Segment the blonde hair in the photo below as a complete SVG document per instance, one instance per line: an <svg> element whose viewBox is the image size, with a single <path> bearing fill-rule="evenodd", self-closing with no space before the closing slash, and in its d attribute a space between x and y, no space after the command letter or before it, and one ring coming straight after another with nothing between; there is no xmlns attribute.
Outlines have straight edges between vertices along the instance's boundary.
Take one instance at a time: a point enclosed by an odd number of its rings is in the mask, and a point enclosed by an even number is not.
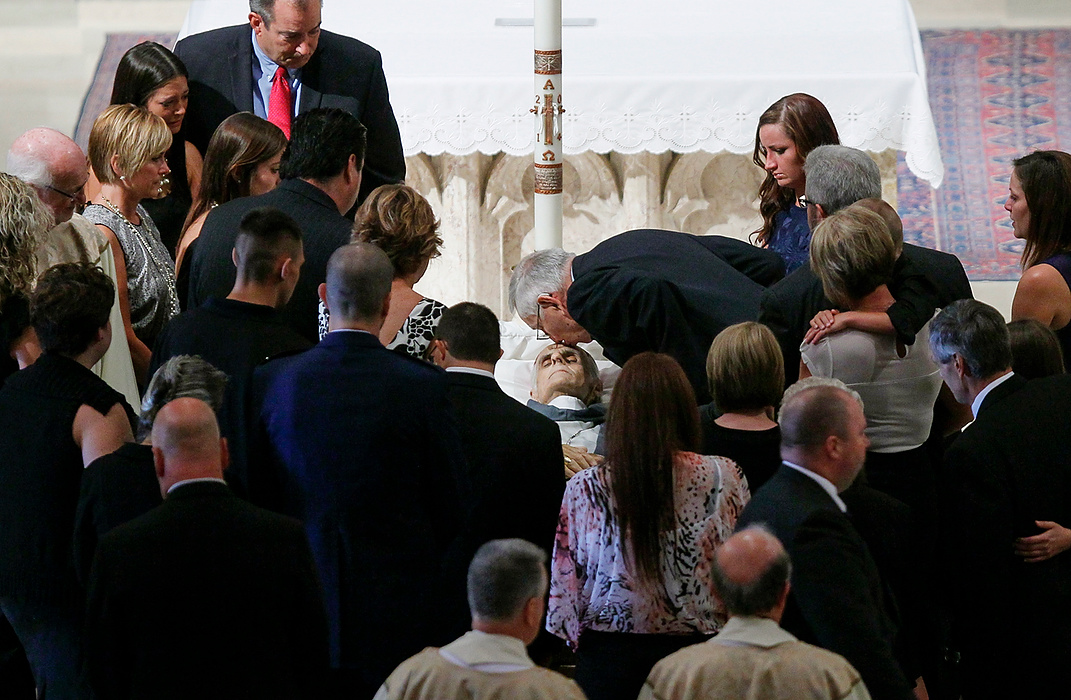
<svg viewBox="0 0 1071 700"><path fill-rule="evenodd" d="M41 201L32 186L9 174L0 173L0 302L6 301L9 297L17 293L29 293L34 284L36 273L36 251L40 242L52 226L53 222L51 213Z"/></svg>
<svg viewBox="0 0 1071 700"><path fill-rule="evenodd" d="M141 107L130 104L111 105L98 116L92 128L88 145L90 163L99 181L104 184L114 183L122 176L130 176L150 161L165 154L170 147L172 138L171 132L162 118ZM112 167L111 158L118 155L116 170Z"/></svg>
<svg viewBox="0 0 1071 700"><path fill-rule="evenodd" d="M763 409L768 406L776 407L780 402L785 380L784 360L781 349L772 331L761 323L749 321L729 326L716 336L707 355L706 370L710 388L716 407L722 412Z"/></svg>
<svg viewBox="0 0 1071 700"><path fill-rule="evenodd" d="M896 245L883 218L866 207L853 204L822 221L814 231L810 249L810 266L822 283L826 296L836 304L848 306L854 300L860 299L891 280L897 256Z"/></svg>

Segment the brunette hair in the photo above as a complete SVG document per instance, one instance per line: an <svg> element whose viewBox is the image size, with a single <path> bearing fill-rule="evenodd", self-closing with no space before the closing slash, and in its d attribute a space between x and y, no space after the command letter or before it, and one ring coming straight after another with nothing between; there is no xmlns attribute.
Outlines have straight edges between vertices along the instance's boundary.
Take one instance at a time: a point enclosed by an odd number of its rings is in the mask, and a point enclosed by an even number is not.
<svg viewBox="0 0 1071 700"><path fill-rule="evenodd" d="M257 166L280 153L286 148L287 142L285 135L279 127L249 112L241 112L232 115L223 121L214 133L206 150L200 187L183 227L183 232L195 221L214 206L242 197L249 196L252 176Z"/></svg>
<svg viewBox="0 0 1071 700"><path fill-rule="evenodd" d="M162 118L141 107L130 104L116 104L108 107L97 117L91 131L88 144L89 160L98 179L102 184L115 183L122 176L132 175L148 162L165 154L171 145L172 134ZM111 167L111 157L118 154L118 172Z"/></svg>
<svg viewBox="0 0 1071 700"><path fill-rule="evenodd" d="M645 352L634 356L624 365L611 398L606 425L607 471L614 515L627 557L638 582L655 591L662 587L662 562L660 536L664 533L674 533L676 525L674 465L679 452L696 450L700 440L699 418L693 390L679 364L669 355Z"/></svg>
<svg viewBox="0 0 1071 700"><path fill-rule="evenodd" d="M766 125L780 125L793 142L800 157L805 158L816 146L840 144L839 136L833 120L824 104L813 96L803 93L794 93L781 98L773 104L760 116L756 131L753 162L761 168L765 168L765 153L759 138L759 131ZM775 215L793 205L798 195L793 189L779 186L771 172L767 174L759 190L760 210L763 220L762 226L753 233L754 243L766 246L773 232Z"/></svg>
<svg viewBox="0 0 1071 700"><path fill-rule="evenodd" d="M107 325L115 297L115 286L111 279L91 262L60 263L42 273L31 298L31 319L43 350L74 357L84 352L94 341L99 331Z"/></svg>
<svg viewBox="0 0 1071 700"><path fill-rule="evenodd" d="M443 240L438 234L439 223L428 201L414 189L405 185L383 185L372 191L356 213L351 241L372 243L382 249L390 259L395 271L395 277L407 276L417 271L425 261L439 256Z"/></svg>
<svg viewBox="0 0 1071 700"><path fill-rule="evenodd" d="M1065 373L1064 356L1060 342L1054 331L1046 325L1034 319L1020 319L1008 323L1012 356L1012 368L1015 373L1028 379L1032 379Z"/></svg>
<svg viewBox="0 0 1071 700"><path fill-rule="evenodd" d="M707 354L706 369L711 393L718 410L724 413L737 411L762 409L768 406L776 407L780 402L784 387L785 373L782 351L772 331L763 324L752 321L748 321L729 326L716 336Z"/></svg>
<svg viewBox="0 0 1071 700"><path fill-rule="evenodd" d="M188 71L182 61L170 50L156 42L146 41L131 48L122 57L116 70L110 102L112 105L128 103L144 107L152 93L176 77L188 77Z"/></svg>
<svg viewBox="0 0 1071 700"><path fill-rule="evenodd" d="M1021 184L1030 215L1030 222L1021 261L1022 268L1026 269L1058 253L1071 250L1071 154L1051 150L1034 152L1013 161L1014 170Z"/></svg>

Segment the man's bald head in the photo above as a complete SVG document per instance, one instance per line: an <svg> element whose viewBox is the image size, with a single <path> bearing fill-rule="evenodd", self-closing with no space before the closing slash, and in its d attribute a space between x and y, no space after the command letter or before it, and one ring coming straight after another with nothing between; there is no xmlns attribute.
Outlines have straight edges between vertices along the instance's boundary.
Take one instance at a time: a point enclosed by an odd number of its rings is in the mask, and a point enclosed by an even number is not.
<svg viewBox="0 0 1071 700"><path fill-rule="evenodd" d="M84 188L88 177L88 163L85 153L73 140L60 132L50 128L40 127L29 130L17 138L8 152L6 171L36 188L42 200L50 210L56 224L68 221L76 209L85 204Z"/></svg>
<svg viewBox="0 0 1071 700"><path fill-rule="evenodd" d="M852 206L859 206L867 209L879 215L885 223L892 238L897 251L898 256L903 248L903 228L902 221L895 209L889 204L882 199L872 198L866 198L858 201Z"/></svg>
<svg viewBox="0 0 1071 700"><path fill-rule="evenodd" d="M227 459L225 443L221 440L216 416L211 407L200 399L186 397L173 400L162 407L157 414L152 427L152 445L157 473L164 495L175 482L197 478L222 478Z"/></svg>
<svg viewBox="0 0 1071 700"><path fill-rule="evenodd" d="M394 275L394 270L389 258L379 247L368 243L352 243L341 247L332 254L327 267L325 295L333 326L337 321L349 324L358 324L362 326L381 325L384 317Z"/></svg>
<svg viewBox="0 0 1071 700"><path fill-rule="evenodd" d="M770 616L775 613L779 617L784 601L791 572L790 560L786 551L777 537L761 526L756 525L735 533L716 551L712 569L715 591L726 607L730 615L751 616Z"/></svg>

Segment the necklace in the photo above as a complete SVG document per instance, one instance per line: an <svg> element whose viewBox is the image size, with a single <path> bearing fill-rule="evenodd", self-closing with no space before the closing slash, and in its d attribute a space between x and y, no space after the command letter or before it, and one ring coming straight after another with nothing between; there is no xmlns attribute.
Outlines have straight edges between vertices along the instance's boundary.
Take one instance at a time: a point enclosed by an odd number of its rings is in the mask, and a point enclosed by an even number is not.
<svg viewBox="0 0 1071 700"><path fill-rule="evenodd" d="M101 192L100 196L104 203L105 207L117 215L130 231L141 246L145 250L153 265L158 271L162 272L167 286L168 297L169 317L177 315L180 311L175 278L169 267L160 261L153 250L145 234L126 217L117 206ZM145 224L143 216L141 225Z"/></svg>

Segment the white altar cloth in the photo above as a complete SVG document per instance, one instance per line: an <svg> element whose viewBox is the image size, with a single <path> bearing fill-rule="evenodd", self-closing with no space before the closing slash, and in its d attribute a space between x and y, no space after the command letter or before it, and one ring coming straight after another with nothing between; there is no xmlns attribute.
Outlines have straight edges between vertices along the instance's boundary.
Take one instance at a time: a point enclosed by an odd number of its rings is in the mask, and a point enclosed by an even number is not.
<svg viewBox="0 0 1071 700"><path fill-rule="evenodd" d="M712 152L751 153L758 116L775 100L794 91L812 93L828 106L844 144L870 151L903 150L912 173L939 187L944 171L928 100L921 44L909 0L767 0L753 3L736 0L565 0L563 10L564 153ZM534 135L532 26L496 26L496 19L531 19L532 0L465 0L461 2L371 2L367 0L327 0L323 9L323 28L358 38L380 50L405 154L532 153ZM248 3L244 0L194 0L180 36L247 21ZM594 26L568 26L576 20L595 19Z"/></svg>

